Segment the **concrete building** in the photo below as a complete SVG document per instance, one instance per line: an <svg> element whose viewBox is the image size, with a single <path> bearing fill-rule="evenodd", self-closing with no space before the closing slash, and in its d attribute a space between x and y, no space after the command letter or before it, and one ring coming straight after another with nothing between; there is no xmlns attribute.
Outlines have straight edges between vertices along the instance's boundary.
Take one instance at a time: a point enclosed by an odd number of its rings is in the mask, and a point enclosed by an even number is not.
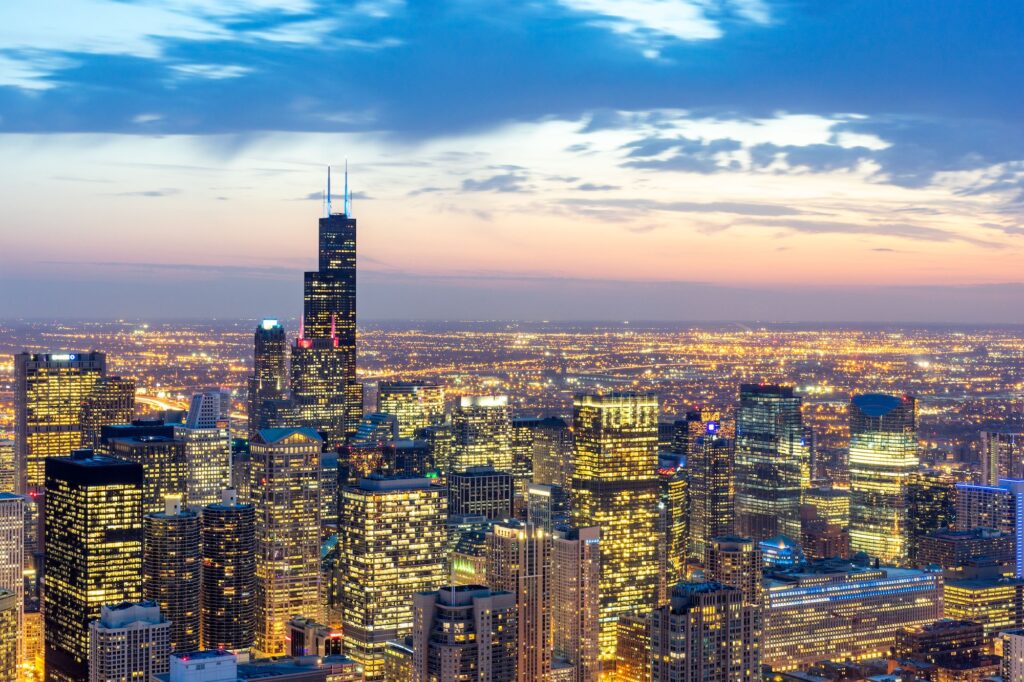
<svg viewBox="0 0 1024 682"><path fill-rule="evenodd" d="M170 653L170 623L161 613L158 605L150 600L137 603L126 602L118 605L101 607L100 618L90 624L89 647L89 682L120 682L124 680L149 680L153 675L167 672Z"/></svg>

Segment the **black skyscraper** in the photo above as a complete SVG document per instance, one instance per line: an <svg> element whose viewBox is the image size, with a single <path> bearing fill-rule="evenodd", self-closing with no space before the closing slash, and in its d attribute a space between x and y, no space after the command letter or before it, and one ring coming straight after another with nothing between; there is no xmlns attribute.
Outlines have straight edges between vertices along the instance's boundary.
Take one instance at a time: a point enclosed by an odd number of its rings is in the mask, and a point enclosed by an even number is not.
<svg viewBox="0 0 1024 682"><path fill-rule="evenodd" d="M317 271L306 272L304 278L304 315L300 335L292 349L292 391L299 425L315 428L323 434L327 445L339 445L344 442L346 434L354 432L362 412L362 388L356 381L356 220L350 216L346 176L345 204L342 214L331 212L329 178L325 216L319 220L319 267Z"/></svg>

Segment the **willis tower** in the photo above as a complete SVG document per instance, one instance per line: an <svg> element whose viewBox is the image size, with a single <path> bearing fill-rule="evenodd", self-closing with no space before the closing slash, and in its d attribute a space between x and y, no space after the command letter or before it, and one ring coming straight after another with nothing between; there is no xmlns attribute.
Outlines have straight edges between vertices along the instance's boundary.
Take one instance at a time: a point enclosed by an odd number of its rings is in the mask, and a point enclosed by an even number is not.
<svg viewBox="0 0 1024 682"><path fill-rule="evenodd" d="M356 380L356 220L351 217L346 168L344 203L342 213L331 212L330 173L329 167L324 216L319 221L319 269L304 273L304 309L298 337L292 347L291 380L293 403L300 425L311 427L323 434L326 446L335 447L344 444L346 435L354 432L362 413L362 387Z"/></svg>

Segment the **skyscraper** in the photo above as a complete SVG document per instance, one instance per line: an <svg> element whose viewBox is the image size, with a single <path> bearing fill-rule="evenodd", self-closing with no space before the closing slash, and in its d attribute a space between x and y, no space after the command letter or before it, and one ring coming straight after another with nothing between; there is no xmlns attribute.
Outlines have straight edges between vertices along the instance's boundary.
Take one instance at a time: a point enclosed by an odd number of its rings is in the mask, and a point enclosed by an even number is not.
<svg viewBox="0 0 1024 682"><path fill-rule="evenodd" d="M23 569L25 561L24 552L25 518L25 500L22 496L6 492L0 494L0 589L13 592L16 621L15 628L17 635L17 661L22 661L24 652L23 639L24 583Z"/></svg>
<svg viewBox="0 0 1024 682"><path fill-rule="evenodd" d="M517 612L515 595L501 591L495 592L481 586L445 586L436 591L417 593L413 599L412 656L413 682L461 682L465 680L478 680L490 682L515 682L517 678Z"/></svg>
<svg viewBox="0 0 1024 682"><path fill-rule="evenodd" d="M170 642L171 650L177 652L193 651L200 649L200 573L201 567L199 518L196 513L182 509L182 498L174 496L167 498L165 511L147 514L144 518L143 594L145 599L155 602L165 617L171 621Z"/></svg>
<svg viewBox="0 0 1024 682"><path fill-rule="evenodd" d="M1000 479L1024 479L1024 434L1018 430L1003 429L981 431L980 443L981 447L982 483L989 485L997 485Z"/></svg>
<svg viewBox="0 0 1024 682"><path fill-rule="evenodd" d="M940 470L922 469L909 473L906 484L907 512L907 557L913 565L917 560L921 540L939 530L953 528L956 520L955 509L955 496L957 477Z"/></svg>
<svg viewBox="0 0 1024 682"><path fill-rule="evenodd" d="M689 541L689 496L687 476L683 468L677 465L676 460L672 459L668 462L671 466L661 466L658 470L660 490L660 498L659 502L662 556L667 584L671 585L684 577Z"/></svg>
<svg viewBox="0 0 1024 682"><path fill-rule="evenodd" d="M491 589L510 592L515 596L518 613L518 634L517 675L519 682L549 681L551 672L552 639L550 594L551 586L550 566L551 534L532 524L509 520L494 524L488 534L486 578Z"/></svg>
<svg viewBox="0 0 1024 682"><path fill-rule="evenodd" d="M571 484L573 439L572 433L563 419L556 417L550 417L540 421L535 431L533 450L533 482L546 485L555 485L567 490Z"/></svg>
<svg viewBox="0 0 1024 682"><path fill-rule="evenodd" d="M454 516L471 514L484 516L497 520L512 517L514 491L512 474L496 471L490 466L472 466L464 471L451 473L448 478L448 514Z"/></svg>
<svg viewBox="0 0 1024 682"><path fill-rule="evenodd" d="M303 321L298 338L292 348L292 395L300 424L322 432L328 446L335 447L344 443L346 434L354 432L362 412L362 387L356 380L356 285L357 275L356 220L351 216L347 196L347 176L346 172L346 199L342 214L331 211L329 174L324 218L319 219L318 269L304 274Z"/></svg>
<svg viewBox="0 0 1024 682"><path fill-rule="evenodd" d="M400 478L370 477L342 490L339 513L338 600L341 606L346 653L364 666L367 681L381 680L383 673L383 652L387 641L399 639L413 631L412 596L419 592L435 590L445 582L445 491L425 478Z"/></svg>
<svg viewBox="0 0 1024 682"><path fill-rule="evenodd" d="M577 528L561 526L554 529L552 541L550 590L553 639L553 659L568 662L573 668L572 682L597 682L599 670L599 642L600 625L599 618L600 600L599 596L601 537L600 529L596 527Z"/></svg>
<svg viewBox="0 0 1024 682"><path fill-rule="evenodd" d="M0 439L0 493L5 492L15 492L18 490L17 479L17 467L15 453L15 445L14 440Z"/></svg>
<svg viewBox="0 0 1024 682"><path fill-rule="evenodd" d="M264 655L280 655L286 651L284 635L287 621L296 614L318 619L321 613L320 534L320 492L319 485L320 457L323 441L316 432L308 428L260 430L250 444L251 464L251 497L255 513L257 577L256 592L257 622L255 648Z"/></svg>
<svg viewBox="0 0 1024 682"><path fill-rule="evenodd" d="M616 621L621 614L649 611L655 606L660 574L658 560L658 511L659 485L657 477L658 401L654 394L613 393L606 395L578 395L574 402L574 429L576 444L572 490L572 512L576 526L599 526L602 534L602 573L600 585L601 660L612 667L615 653Z"/></svg>
<svg viewBox="0 0 1024 682"><path fill-rule="evenodd" d="M865 394L852 397L849 409L850 429L849 463L850 477L850 539L852 552L863 551L888 563L905 563L908 558L909 521L907 511L907 485L911 474L919 465L916 425L916 404L914 398L907 396L899 397L877 394Z"/></svg>
<svg viewBox="0 0 1024 682"><path fill-rule="evenodd" d="M174 438L183 442L188 475L186 486L186 505L195 510L220 499L220 492L231 485L230 396L219 389L209 389L192 395L187 420L184 426L174 426Z"/></svg>
<svg viewBox="0 0 1024 682"><path fill-rule="evenodd" d="M165 500L168 495L179 495L187 500L188 486L191 474L186 453L186 440L164 435L136 435L130 436L109 438L105 447L112 456L141 464L144 471L143 513L155 513L165 509ZM195 438L190 438L189 453L196 459L197 442ZM214 451L218 454L223 454L221 449Z"/></svg>
<svg viewBox="0 0 1024 682"><path fill-rule="evenodd" d="M18 679L19 650L22 633L19 623L21 604L16 594L4 588L0 588L0 679L14 681Z"/></svg>
<svg viewBox="0 0 1024 682"><path fill-rule="evenodd" d="M142 510L143 470L139 464L95 454L90 450L74 450L70 457L49 457L45 463L46 502L45 507L45 623L47 680L78 681L88 678L89 623L100 616L101 605L140 600L142 584Z"/></svg>
<svg viewBox="0 0 1024 682"><path fill-rule="evenodd" d="M153 675L167 672L171 646L171 624L154 601L144 601L137 603L127 602L101 607L99 618L90 623L89 650L89 682L113 682L123 680L151 680Z"/></svg>
<svg viewBox="0 0 1024 682"><path fill-rule="evenodd" d="M511 424L507 396L463 396L460 400L452 416L452 424L454 435L454 444L450 468L452 472L464 471L470 467L490 464L497 470L511 473L512 465L511 438Z"/></svg>
<svg viewBox="0 0 1024 682"><path fill-rule="evenodd" d="M81 422L82 407L90 396L95 382L106 374L106 355L101 352L63 352L47 354L23 353L15 355L15 381L14 386L16 459L18 470L18 492L40 492L44 487L44 463L47 457L63 457L82 445Z"/></svg>
<svg viewBox="0 0 1024 682"><path fill-rule="evenodd" d="M705 427L706 435L694 438L689 445L686 467L689 485L689 556L702 558L711 539L719 536L732 534L734 526L734 441L717 437L718 422L709 422Z"/></svg>
<svg viewBox="0 0 1024 682"><path fill-rule="evenodd" d="M116 377L101 377L95 382L88 397L82 406L81 419L82 447L97 449L100 445L101 430L105 426L128 423L133 419L135 404L135 383L132 379Z"/></svg>
<svg viewBox="0 0 1024 682"><path fill-rule="evenodd" d="M746 603L760 606L762 602L762 552L751 539L734 536L723 536L712 539L706 551L705 562L706 575L710 579L740 590Z"/></svg>
<svg viewBox="0 0 1024 682"><path fill-rule="evenodd" d="M716 582L694 583L681 582L673 590L669 604L654 610L651 616L651 657L653 682L700 682L705 680L752 681L760 680L760 650L757 608L745 600L740 590Z"/></svg>
<svg viewBox="0 0 1024 682"><path fill-rule="evenodd" d="M805 442L801 411L801 399L790 386L743 384L740 389L740 400L736 412L735 464L736 481L735 496L736 531L757 541L781 534L798 539L800 532L799 506L803 474L809 455Z"/></svg>
<svg viewBox="0 0 1024 682"><path fill-rule="evenodd" d="M257 326L254 336L254 354L253 373L248 382L248 431L251 440L259 429L277 426L271 423L270 416L275 411L265 408L265 402L285 400L288 396L288 345L284 328L277 320L265 319Z"/></svg>
<svg viewBox="0 0 1024 682"><path fill-rule="evenodd" d="M256 623L256 543L254 509L252 505L239 503L233 490L224 490L220 503L209 505L202 510L201 540L202 561L200 594L201 616L201 643L203 649L243 650L253 646Z"/></svg>
<svg viewBox="0 0 1024 682"><path fill-rule="evenodd" d="M421 429L443 422L445 394L443 387L435 383L403 381L385 381L379 383L377 401L377 411L393 415L398 419L398 437L403 439L414 438Z"/></svg>

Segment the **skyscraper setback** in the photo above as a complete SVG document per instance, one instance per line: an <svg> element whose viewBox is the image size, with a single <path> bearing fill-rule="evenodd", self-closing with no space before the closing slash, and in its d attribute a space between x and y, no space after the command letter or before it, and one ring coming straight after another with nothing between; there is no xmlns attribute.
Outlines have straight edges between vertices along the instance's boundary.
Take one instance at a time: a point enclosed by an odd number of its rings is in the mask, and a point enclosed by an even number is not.
<svg viewBox="0 0 1024 682"><path fill-rule="evenodd" d="M329 446L343 445L346 435L355 431L362 413L362 387L356 380L356 221L350 214L347 186L347 172L344 209L342 213L333 213L331 209L329 170L325 216L319 220L318 269L304 274L303 316L298 338L292 348L292 395L299 425L320 430Z"/></svg>

